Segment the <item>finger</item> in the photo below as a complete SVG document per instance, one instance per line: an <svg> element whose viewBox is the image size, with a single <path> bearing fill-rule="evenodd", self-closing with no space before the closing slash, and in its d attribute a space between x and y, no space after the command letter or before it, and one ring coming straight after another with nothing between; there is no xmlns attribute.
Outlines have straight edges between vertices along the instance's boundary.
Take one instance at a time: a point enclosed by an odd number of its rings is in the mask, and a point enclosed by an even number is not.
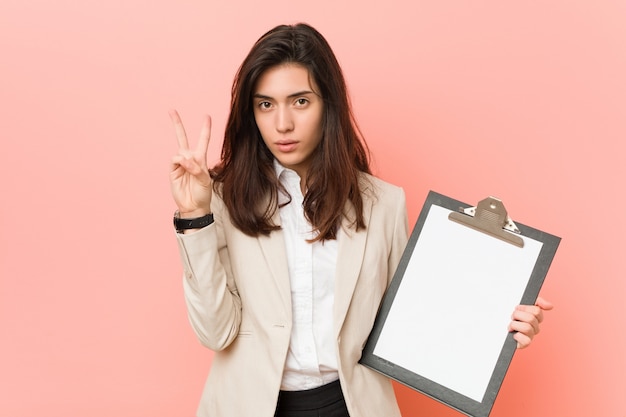
<svg viewBox="0 0 626 417"><path fill-rule="evenodd" d="M543 311L540 307L536 306L524 305L519 305L515 310L513 316L516 317L519 313L519 317L528 317L524 314L530 314L538 323L542 322L544 318ZM524 321L530 321L526 320L522 319Z"/></svg>
<svg viewBox="0 0 626 417"><path fill-rule="evenodd" d="M514 338L517 342L517 348L519 349L523 349L529 346L532 340L533 339L524 334L519 332L514 334Z"/></svg>
<svg viewBox="0 0 626 417"><path fill-rule="evenodd" d="M536 301L535 305L539 307L543 310L552 310L554 307L554 305L550 302L546 300L541 297L538 297Z"/></svg>
<svg viewBox="0 0 626 417"><path fill-rule="evenodd" d="M206 160L210 138L212 122L210 115L206 115L201 131L197 149L197 154L204 156L203 160Z"/></svg>
<svg viewBox="0 0 626 417"><path fill-rule="evenodd" d="M543 311L539 306L533 305L519 305L521 306L517 306L515 312L520 311L532 314L536 317L540 324L543 320Z"/></svg>
<svg viewBox="0 0 626 417"><path fill-rule="evenodd" d="M188 143L186 133L180 117L176 110L173 109L169 111L170 120L171 119L174 126L178 142L179 148L184 149L188 149Z"/></svg>
<svg viewBox="0 0 626 417"><path fill-rule="evenodd" d="M517 322L526 323L532 327L534 333L539 333L540 327L539 328L540 321L538 317L531 313L524 311L519 310L515 310L512 316L512 321Z"/></svg>
<svg viewBox="0 0 626 417"><path fill-rule="evenodd" d="M532 325L528 323L519 321L512 321L509 325L509 332L515 332L523 334L530 339L532 339L536 333Z"/></svg>
<svg viewBox="0 0 626 417"><path fill-rule="evenodd" d="M172 170L177 168L181 166L181 162L188 158L185 157L185 156L178 154L171 158L171 166Z"/></svg>
<svg viewBox="0 0 626 417"><path fill-rule="evenodd" d="M186 172L195 177L200 177L206 174L205 168L200 164L192 157L178 154L171 158L171 171L174 172L179 168L181 168Z"/></svg>
<svg viewBox="0 0 626 417"><path fill-rule="evenodd" d="M170 173L169 171L170 181L173 181L172 182L181 178L185 173L186 172L183 167L179 164L172 163L170 167Z"/></svg>

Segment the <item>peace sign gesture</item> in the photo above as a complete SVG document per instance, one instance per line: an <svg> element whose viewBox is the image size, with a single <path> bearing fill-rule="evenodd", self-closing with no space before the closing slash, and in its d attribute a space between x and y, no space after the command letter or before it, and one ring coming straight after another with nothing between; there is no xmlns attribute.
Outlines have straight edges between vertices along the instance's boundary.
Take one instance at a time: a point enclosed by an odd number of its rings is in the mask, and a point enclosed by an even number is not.
<svg viewBox="0 0 626 417"><path fill-rule="evenodd" d="M207 114L201 131L196 150L189 149L186 133L180 117L176 110L171 110L169 114L175 129L179 147L178 152L171 160L170 177L172 195L182 218L193 218L203 216L211 212L210 207L212 192L212 181L209 174L206 160L208 147L210 139L211 119Z"/></svg>

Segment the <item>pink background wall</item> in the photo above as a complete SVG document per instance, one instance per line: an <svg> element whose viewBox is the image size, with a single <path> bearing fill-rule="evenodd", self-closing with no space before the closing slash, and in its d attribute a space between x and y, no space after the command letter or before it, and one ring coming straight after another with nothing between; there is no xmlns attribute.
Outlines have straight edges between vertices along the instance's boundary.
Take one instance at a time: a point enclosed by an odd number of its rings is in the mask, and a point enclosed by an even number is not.
<svg viewBox="0 0 626 417"><path fill-rule="evenodd" d="M358 118L375 155L376 173L406 189L412 224L429 188L471 203L491 194L502 198L514 219L561 236L563 240L541 295L556 303L533 347L517 353L493 410L492 416L625 416L623 397L626 364L624 235L624 142L626 134L626 3L621 0L487 1L406 1L402 2L318 1L219 2L147 0L3 0L0 4L0 134L2 139L0 171L0 417L193 416L212 356L196 342L187 323L171 219L174 206L169 195L167 168L176 143L166 110L176 106L195 138L204 112L213 114L214 131L210 154L218 157L233 74L255 39L277 23L309 21L327 37L345 69ZM404 387L396 387L405 416L459 416L456 412Z"/></svg>

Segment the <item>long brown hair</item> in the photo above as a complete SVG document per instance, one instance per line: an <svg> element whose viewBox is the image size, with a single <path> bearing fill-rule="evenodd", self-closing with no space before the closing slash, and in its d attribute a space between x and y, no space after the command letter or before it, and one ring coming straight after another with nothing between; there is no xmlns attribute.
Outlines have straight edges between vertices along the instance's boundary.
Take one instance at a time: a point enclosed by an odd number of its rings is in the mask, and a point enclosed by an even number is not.
<svg viewBox="0 0 626 417"><path fill-rule="evenodd" d="M324 105L322 124L323 137L315 153L306 178L306 193L303 204L305 216L318 234L314 240L335 239L348 201L352 204L355 213L354 226L357 230L365 228L362 211L363 205L359 184L360 172L370 173L369 162L369 152L353 117L343 74L338 62L328 43L320 33L309 25L301 23L294 25L280 25L269 31L256 42L238 70L232 88L231 108L226 128L220 163L211 170L216 192L220 192L230 215L232 223L243 232L252 236L266 235L280 227L272 222L272 217L278 208L278 191L284 190L277 178L273 165L273 156L265 144L255 122L252 100L257 81L267 69L285 63L299 64L306 68L317 86Z"/></svg>

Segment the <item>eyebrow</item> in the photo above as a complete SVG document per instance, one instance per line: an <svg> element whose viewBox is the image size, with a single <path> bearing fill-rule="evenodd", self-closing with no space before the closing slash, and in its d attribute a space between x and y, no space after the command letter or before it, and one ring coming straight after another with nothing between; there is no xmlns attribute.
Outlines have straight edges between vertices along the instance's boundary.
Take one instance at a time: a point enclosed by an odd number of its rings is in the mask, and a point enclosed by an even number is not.
<svg viewBox="0 0 626 417"><path fill-rule="evenodd" d="M290 99L293 98L300 96L312 94L317 95L312 91L308 90L304 90L289 95L286 97ZM273 99L273 97L265 95L259 93L255 93L254 95L253 93L253 98L264 99L268 100Z"/></svg>

